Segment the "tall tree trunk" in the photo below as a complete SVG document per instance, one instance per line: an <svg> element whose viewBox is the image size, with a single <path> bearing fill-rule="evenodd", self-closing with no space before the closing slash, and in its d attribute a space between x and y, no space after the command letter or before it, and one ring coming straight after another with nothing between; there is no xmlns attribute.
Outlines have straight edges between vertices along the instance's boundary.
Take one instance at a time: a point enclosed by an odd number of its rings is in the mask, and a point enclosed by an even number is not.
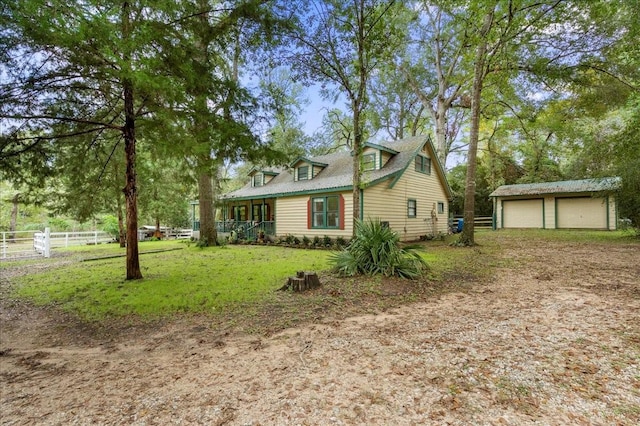
<svg viewBox="0 0 640 426"><path fill-rule="evenodd" d="M484 79L486 75L485 68L487 52L487 36L491 28L493 20L493 9L485 16L482 28L479 35L479 42L476 53L476 58L474 68L474 74L471 103L471 120L470 137L468 151L466 180L465 185L464 212L463 216L464 220L463 230L459 242L464 245L470 246L475 245L474 232L476 176L477 162L477 152L479 137L480 109L481 103L481 97Z"/></svg>
<svg viewBox="0 0 640 426"><path fill-rule="evenodd" d="M126 209L126 239L127 243L126 258L126 280L142 279L139 261L137 226L137 180L135 164L136 163L135 128L132 82L125 78L124 85L125 115L124 137L125 141L126 177L126 185L124 189Z"/></svg>
<svg viewBox="0 0 640 426"><path fill-rule="evenodd" d="M9 234L8 239L9 237L9 242L15 242L15 234L17 223L18 209L19 205L20 193L16 193L12 199L12 208L10 217Z"/></svg>
<svg viewBox="0 0 640 426"><path fill-rule="evenodd" d="M154 237L160 239L162 238L162 234L160 226L160 219L161 218L157 217L155 219L155 228Z"/></svg>
<svg viewBox="0 0 640 426"><path fill-rule="evenodd" d="M360 165L362 153L362 134L360 120L360 115L359 106L356 106L354 101L353 114L354 135L353 150L353 174L352 178L353 182L352 196L353 204L353 222L352 237L355 237L356 233L357 224L360 219L361 214L360 207L360 190L361 174Z"/></svg>
<svg viewBox="0 0 640 426"><path fill-rule="evenodd" d="M448 107L445 103L444 94L439 93L437 99L437 104L435 114L434 112L436 127L436 152L439 160L443 167L446 163L446 159L448 154L448 149L447 130L448 126L447 119L447 113ZM445 89L441 88L442 92Z"/></svg>
<svg viewBox="0 0 640 426"><path fill-rule="evenodd" d="M210 113L207 103L207 80L203 78L195 83L193 90L195 115L194 120L195 131L198 144L202 146L204 153L200 155L197 161L200 224L199 237L200 244L204 246L217 246L217 233L215 222L214 187L213 183L214 175L217 179L217 170L214 166L211 156L211 150L212 144L211 135L207 128L207 117ZM196 37L196 51L194 59L202 70L210 70L208 51L210 41L206 29L210 27L208 11L210 6L206 0L199 0L198 5L200 12L199 19L201 23L201 27Z"/></svg>
<svg viewBox="0 0 640 426"><path fill-rule="evenodd" d="M199 203L200 225L200 234L199 241L205 246L215 246L217 243L217 231L215 225L215 217L213 197L213 186L212 179L209 173L205 172L201 172L198 178Z"/></svg>
<svg viewBox="0 0 640 426"><path fill-rule="evenodd" d="M142 279L139 261L137 227L137 187L136 164L136 146L134 100L133 82L126 74L122 81L123 87L125 123L123 129L125 145L126 184L123 190L125 196L127 239L126 256L126 280ZM123 35L124 42L128 44L130 32L129 3L124 1L122 9ZM131 60L130 55L124 54L124 64Z"/></svg>

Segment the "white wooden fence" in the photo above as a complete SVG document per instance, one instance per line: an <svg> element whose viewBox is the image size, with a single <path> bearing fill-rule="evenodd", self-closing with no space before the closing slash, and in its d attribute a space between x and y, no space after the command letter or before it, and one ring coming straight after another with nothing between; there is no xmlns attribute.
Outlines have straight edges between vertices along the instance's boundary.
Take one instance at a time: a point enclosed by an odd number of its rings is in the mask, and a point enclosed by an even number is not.
<svg viewBox="0 0 640 426"><path fill-rule="evenodd" d="M0 244L0 259L6 259L23 258L39 256L34 247L34 236L38 231L15 231L11 232L2 232Z"/></svg>
<svg viewBox="0 0 640 426"><path fill-rule="evenodd" d="M77 245L97 244L114 241L113 237L109 234L103 231L67 232L50 232L50 228L45 228L44 232L40 231L26 231L2 232L2 241L0 249L0 259L10 259L41 256L50 257L52 248L68 247Z"/></svg>

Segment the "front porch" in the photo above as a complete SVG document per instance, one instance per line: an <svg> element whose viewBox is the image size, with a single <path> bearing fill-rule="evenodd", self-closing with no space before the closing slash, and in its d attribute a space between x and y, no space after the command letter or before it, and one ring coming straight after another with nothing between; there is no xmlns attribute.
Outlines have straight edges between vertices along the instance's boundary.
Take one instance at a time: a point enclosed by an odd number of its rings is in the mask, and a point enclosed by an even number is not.
<svg viewBox="0 0 640 426"><path fill-rule="evenodd" d="M216 219L215 224L218 235L222 237L229 237L233 231L239 240L252 240L254 241L267 236L274 236L276 232L275 217L275 199L261 199L259 200L250 200L236 201L222 200L216 210ZM200 223L196 207L198 202L193 202L193 227L194 233L199 234Z"/></svg>

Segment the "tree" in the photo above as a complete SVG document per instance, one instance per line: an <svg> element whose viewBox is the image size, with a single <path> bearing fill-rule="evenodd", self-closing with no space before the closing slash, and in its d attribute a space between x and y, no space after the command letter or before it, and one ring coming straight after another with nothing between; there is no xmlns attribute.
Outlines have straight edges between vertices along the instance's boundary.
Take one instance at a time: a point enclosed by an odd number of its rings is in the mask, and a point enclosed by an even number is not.
<svg viewBox="0 0 640 426"><path fill-rule="evenodd" d="M288 52L293 68L300 76L319 79L324 84L335 85L339 91L334 93L325 86L323 93L325 97L337 100L341 94L346 100L351 116L353 135L350 148L353 155L353 188L352 192L353 210L353 231L355 235L358 220L360 216L360 167L364 140L365 111L369 102L368 86L372 75L393 48L396 41L396 30L392 24L392 16L397 12L394 0L354 0L350 2L335 0L312 1L310 10L305 10L300 18L302 22L291 36L294 47Z"/></svg>
<svg viewBox="0 0 640 426"><path fill-rule="evenodd" d="M69 215L80 222L84 222L101 214L110 214L118 218L118 239L121 247L126 247L126 234L123 186L125 165L124 148L120 134L109 133L98 135L81 135L61 141L57 145L56 153L53 157L53 162L56 166L56 176L50 180L51 190L46 204L53 213Z"/></svg>
<svg viewBox="0 0 640 426"><path fill-rule="evenodd" d="M575 62L584 61L585 52L594 52L598 46L589 47L586 35L582 30L589 31L589 26L582 27L578 24L573 5L559 0L547 1L523 0L515 0L507 3L488 1L475 1L465 12L470 18L460 17L469 30L473 56L465 59L473 63L473 80L471 92L471 116L465 190L464 227L459 243L463 245L474 245L474 227L477 155L483 98L483 90L489 82L498 86L502 83L512 81L526 71L536 76L550 75L556 70L575 66ZM559 30L560 26L568 22L576 23L574 32L570 34ZM482 16L480 27L476 25L476 16ZM575 54L567 60L568 55Z"/></svg>
<svg viewBox="0 0 640 426"><path fill-rule="evenodd" d="M157 105L158 96L170 91L166 77L159 73L158 56L153 54L162 35L160 30L167 27L161 20L162 14L146 9L144 2L130 1L29 1L6 1L2 11L0 26L3 30L3 73L8 77L0 88L0 117L17 123L2 139L13 141L14 153L20 151L20 146L31 146L30 153L49 143L55 151L61 141L82 135L114 133L124 141L125 183L123 190L126 206L127 246L126 279L142 279L138 254L137 223L136 131L140 123Z"/></svg>
<svg viewBox="0 0 640 426"><path fill-rule="evenodd" d="M472 69L465 56L470 44L470 32L466 25L461 25L459 17L455 15L460 12L459 4L445 1L421 1L419 5L419 19L415 20L412 26L416 39L413 48L400 65L402 72L413 91L429 114L435 129L435 139L438 158L442 164L446 164L447 158L456 140L463 121L466 119L464 111L470 107L469 91L472 73Z"/></svg>
<svg viewBox="0 0 640 426"><path fill-rule="evenodd" d="M235 1L231 2L200 0L180 2L180 7L174 15L173 38L167 40L165 51L169 53L165 59L167 72L174 76L176 85L183 96L176 98L172 106L175 121L179 122L182 144L166 146L166 151L189 160L195 172L198 189L200 220L200 243L206 246L218 244L214 214L219 183L218 179L221 166L227 160L236 161L242 158L253 159L271 155L252 131L252 123L247 119L259 109L256 100L240 85L239 70L246 50L253 45L270 40L269 29L278 22L261 0Z"/></svg>
<svg viewBox="0 0 640 426"><path fill-rule="evenodd" d="M304 89L302 85L292 79L290 70L282 67L267 71L267 75L262 79L261 84L263 91L263 96L269 100L268 110L273 114L272 123L268 133L268 137L273 149L282 152L286 158L286 164L302 156L308 155L313 141L302 129L303 124L297 119L304 108L309 104L309 100L304 94Z"/></svg>
<svg viewBox="0 0 640 426"><path fill-rule="evenodd" d="M384 130L386 137L396 140L402 139L407 136L413 136L426 132L427 127L431 125L429 118L425 113L425 106L407 81L405 75L395 63L391 62L386 67L382 67L372 79L371 90L371 125L374 131Z"/></svg>

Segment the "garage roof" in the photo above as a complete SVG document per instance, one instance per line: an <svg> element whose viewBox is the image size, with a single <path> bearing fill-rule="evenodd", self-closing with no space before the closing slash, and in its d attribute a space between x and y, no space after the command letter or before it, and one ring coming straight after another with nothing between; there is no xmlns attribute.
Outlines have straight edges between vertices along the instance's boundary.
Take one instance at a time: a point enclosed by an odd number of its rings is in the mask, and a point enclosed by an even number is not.
<svg viewBox="0 0 640 426"><path fill-rule="evenodd" d="M619 177L606 177L606 178L574 180L527 184L504 185L499 187L489 195L491 197L517 196L526 195L536 195L560 193L590 193L616 190L620 187L621 181Z"/></svg>

